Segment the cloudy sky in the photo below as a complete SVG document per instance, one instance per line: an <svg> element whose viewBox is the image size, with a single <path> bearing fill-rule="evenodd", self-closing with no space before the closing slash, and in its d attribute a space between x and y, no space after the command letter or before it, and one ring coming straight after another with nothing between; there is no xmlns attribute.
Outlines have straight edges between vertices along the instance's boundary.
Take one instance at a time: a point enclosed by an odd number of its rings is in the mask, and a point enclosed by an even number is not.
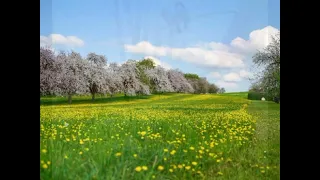
<svg viewBox="0 0 320 180"><path fill-rule="evenodd" d="M40 46L49 45L58 50L74 50L85 56L90 52L105 55L109 62L116 62L121 63L128 59L141 59L147 57L154 59L156 63L168 69L173 68L178 68L184 72L196 73L230 92L241 91L246 91L250 85L248 78L253 74L252 57L257 50L264 48L270 41L270 37L280 30L280 0L203 0L199 1L189 0L164 0L160 1L150 0L89 0L40 0Z"/></svg>

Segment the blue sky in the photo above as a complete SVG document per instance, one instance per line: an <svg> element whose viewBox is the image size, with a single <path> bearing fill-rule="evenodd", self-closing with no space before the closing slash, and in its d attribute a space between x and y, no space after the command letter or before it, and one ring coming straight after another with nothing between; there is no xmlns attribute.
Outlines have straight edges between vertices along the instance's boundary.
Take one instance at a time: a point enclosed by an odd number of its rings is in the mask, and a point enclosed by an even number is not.
<svg viewBox="0 0 320 180"><path fill-rule="evenodd" d="M276 30L280 30L280 0L203 0L199 1L189 0L178 1L170 0L157 1L153 0L89 0L40 0L40 44L50 44L56 49L73 49L80 53L84 56L90 52L106 55L108 61L121 63L128 59L141 59L147 56L154 58L157 63L168 68L178 68L185 72L196 73L206 78L211 82L215 83L229 91L246 91L251 83L247 79L252 70L251 58L256 50L265 47L268 36L273 35ZM252 37L248 37L251 32Z"/></svg>

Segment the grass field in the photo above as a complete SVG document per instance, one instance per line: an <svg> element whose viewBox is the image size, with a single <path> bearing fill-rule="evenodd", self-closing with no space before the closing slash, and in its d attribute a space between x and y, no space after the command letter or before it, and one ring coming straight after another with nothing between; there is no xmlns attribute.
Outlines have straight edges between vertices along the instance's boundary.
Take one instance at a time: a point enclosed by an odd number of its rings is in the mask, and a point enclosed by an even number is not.
<svg viewBox="0 0 320 180"><path fill-rule="evenodd" d="M67 104L64 98L42 98L40 108L40 179L75 180L108 179L112 180L149 179L254 179L280 179L280 108L278 104L272 102L250 101L246 99L247 93L231 93L233 94L211 95L173 94L157 95L141 98L120 97L108 98L98 98L93 104L88 97L75 97L72 105Z"/></svg>

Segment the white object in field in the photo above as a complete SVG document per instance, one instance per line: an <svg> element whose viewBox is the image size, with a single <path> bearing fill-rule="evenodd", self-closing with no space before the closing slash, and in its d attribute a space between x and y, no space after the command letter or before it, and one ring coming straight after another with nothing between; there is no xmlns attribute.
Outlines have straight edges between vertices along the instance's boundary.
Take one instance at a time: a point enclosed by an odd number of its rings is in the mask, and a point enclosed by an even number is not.
<svg viewBox="0 0 320 180"><path fill-rule="evenodd" d="M263 101L265 101L265 98L263 97L260 99Z"/></svg>

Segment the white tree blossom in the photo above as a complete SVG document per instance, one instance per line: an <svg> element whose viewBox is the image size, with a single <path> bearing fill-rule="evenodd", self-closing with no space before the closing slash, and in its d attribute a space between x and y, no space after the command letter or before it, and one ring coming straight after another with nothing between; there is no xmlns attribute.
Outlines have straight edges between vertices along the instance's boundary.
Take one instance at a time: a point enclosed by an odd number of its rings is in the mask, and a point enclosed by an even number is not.
<svg viewBox="0 0 320 180"><path fill-rule="evenodd" d="M145 72L147 76L148 76L155 86L155 91L160 92L173 92L174 90L168 77L168 75L166 71L163 67L159 66L155 67L157 68L149 69L148 68Z"/></svg>
<svg viewBox="0 0 320 180"><path fill-rule="evenodd" d="M105 57L105 56L94 54L96 53L89 53L87 57L87 62L84 71L85 76L87 85L90 93L91 93L93 102L95 99L95 95L98 93L105 93L108 91L108 87L105 82L106 74L104 67L106 65L107 61Z"/></svg>
<svg viewBox="0 0 320 180"><path fill-rule="evenodd" d="M137 67L135 62L131 61L127 61L126 63L122 64L119 74L123 82L123 88L125 95L128 95L135 96L137 93L150 94L149 87L140 82L138 73L139 71Z"/></svg>
<svg viewBox="0 0 320 180"><path fill-rule="evenodd" d="M57 70L58 67L56 62L54 53L50 48L46 48L40 47L40 95L50 95L54 94L57 90L58 86L56 78L58 69Z"/></svg>
<svg viewBox="0 0 320 180"><path fill-rule="evenodd" d="M168 77L172 85L175 92L179 92L190 93L194 92L194 90L193 88L184 76L184 74L178 70L172 70L172 69L167 72L168 73Z"/></svg>
<svg viewBox="0 0 320 180"><path fill-rule="evenodd" d="M84 75L84 71L85 63L79 53L73 52L66 54L64 52L60 52L58 56L57 57L57 63L59 67L59 71L57 74L56 79L58 83L58 91L56 91L56 94L67 95L69 103L73 102L72 101L72 95L77 94L83 94L87 92L87 86Z"/></svg>
<svg viewBox="0 0 320 180"><path fill-rule="evenodd" d="M86 59L83 59L80 54L73 51L70 53L60 52L56 55L50 48L40 48L40 95L51 95L51 94L68 96L69 103L72 103L72 95L79 94L92 94L92 100L94 100L97 93L103 94L108 93L112 96L116 93L120 92L124 92L124 94L133 96L142 94L149 95L151 90L154 92L176 92L191 93L196 91L198 93L207 93L209 90L209 84L206 79L198 79L194 81L187 80L184 74L178 70L166 70L160 66L154 67L153 61L147 59L140 61L129 60L121 65L118 66L116 63L111 63L107 67L107 60L105 56L89 53ZM212 87L212 91L218 88Z"/></svg>
<svg viewBox="0 0 320 180"><path fill-rule="evenodd" d="M111 97L117 92L121 92L123 89L123 81L120 75L120 68L116 63L112 63L109 65L110 66L105 68L105 83L108 89L107 89L109 94L110 92Z"/></svg>

